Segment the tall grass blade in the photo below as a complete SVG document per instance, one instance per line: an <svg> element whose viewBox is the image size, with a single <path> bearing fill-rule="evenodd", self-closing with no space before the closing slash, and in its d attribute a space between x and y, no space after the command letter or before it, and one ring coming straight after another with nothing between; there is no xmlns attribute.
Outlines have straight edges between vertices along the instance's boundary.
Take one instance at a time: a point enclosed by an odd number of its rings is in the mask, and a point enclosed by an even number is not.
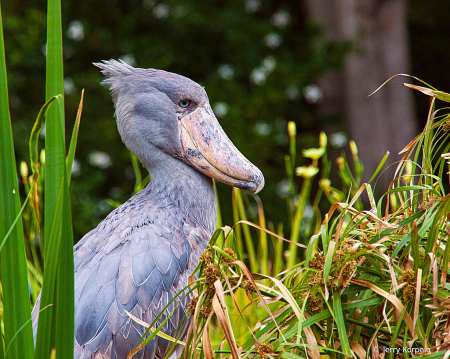
<svg viewBox="0 0 450 359"><path fill-rule="evenodd" d="M49 248L45 260L44 283L41 294L40 308L43 308L54 303L57 265L61 236L61 232L63 212L63 198L64 194L63 183L59 186L60 192L54 218L54 222L50 228L52 229L46 231L50 233L48 243ZM41 311L39 317L39 324L37 333L35 358L48 358L52 349L54 340L52 326L53 316L56 311L53 305L49 310Z"/></svg>
<svg viewBox="0 0 450 359"><path fill-rule="evenodd" d="M1 251L1 271L3 302L3 325L5 346L11 348L5 358L32 358L33 350L33 340L31 326L24 326L25 323L31 319L31 310L29 300L27 280L27 268L22 223L19 219ZM15 160L9 108L6 66L3 36L3 28L0 8L0 159L0 239L4 238L20 211L20 203ZM0 345L0 357L4 357L3 345Z"/></svg>
<svg viewBox="0 0 450 359"><path fill-rule="evenodd" d="M38 158L39 154L38 149L38 145L39 135L43 128L44 123L44 119L47 113L47 111L50 106L60 95L56 96L52 96L42 107L39 112L32 130L29 142L30 159L33 175L37 173L38 169Z"/></svg>
<svg viewBox="0 0 450 359"><path fill-rule="evenodd" d="M64 176L63 188L64 192L64 202L62 228L62 234L59 257L57 275L58 277L56 317L56 352L58 358L69 358L73 355L74 349L74 274L73 239L72 220L70 198L68 183L68 177Z"/></svg>
<svg viewBox="0 0 450 359"><path fill-rule="evenodd" d="M4 359L5 357L3 342L3 340L0 340L0 359Z"/></svg>
<svg viewBox="0 0 450 359"><path fill-rule="evenodd" d="M66 164L68 184L70 184L71 175L72 171L72 168L75 156L75 152L77 143L79 128L81 117L83 105L84 97L84 90L83 88L81 95L81 97L78 109L74 126L72 133L72 136L67 157Z"/></svg>
<svg viewBox="0 0 450 359"><path fill-rule="evenodd" d="M341 295L338 291L334 291L332 296L333 300L333 307L336 321L336 325L338 330L342 350L346 356L351 356L352 353L349 342L346 328L345 324L344 315L342 310Z"/></svg>
<svg viewBox="0 0 450 359"><path fill-rule="evenodd" d="M33 197L34 211L37 224L37 230L40 231L40 219L38 183L39 177L40 164L38 159L39 157L39 152L38 148L39 136L43 128L44 124L44 120L48 109L53 102L58 99L62 95L58 95L50 98L42 107L39 112L35 122L30 136L29 143L30 160L32 171L33 176L32 183L31 192L27 198L27 201L30 195Z"/></svg>
<svg viewBox="0 0 450 359"><path fill-rule="evenodd" d="M385 155L383 157L381 161L377 167L374 173L371 177L367 183L371 183L376 177L384 165L389 156L390 152L388 150Z"/></svg>
<svg viewBox="0 0 450 359"><path fill-rule="evenodd" d="M293 242L298 243L300 236L300 230L304 214L304 211L310 197L311 187L312 182L310 178L304 177L298 204L295 209L295 213L291 227L292 227L290 239ZM288 251L287 260L287 267L292 268L297 262L297 246L294 244L290 244Z"/></svg>
<svg viewBox="0 0 450 359"><path fill-rule="evenodd" d="M59 106L51 106L48 110L46 118L46 169L45 192L45 247L44 256L45 260L44 285L42 293L41 306L54 303L53 308L39 318L39 325L35 358L47 358L50 354L51 350L56 347L56 354L58 358L68 358L73 356L74 334L74 313L73 238L71 217L70 200L68 187L69 179L67 173L66 160L64 116L64 96L61 15L61 5L60 0L48 0L47 29L46 93L46 98L60 95L57 102ZM67 160L68 164L73 161L74 147L72 147Z"/></svg>
<svg viewBox="0 0 450 359"><path fill-rule="evenodd" d="M0 242L0 252L7 241L12 232L16 229L16 226L17 222L22 221L22 215L23 211L25 208L30 196L31 192L30 192L24 202L14 221L11 226L7 232L3 237Z"/></svg>
<svg viewBox="0 0 450 359"><path fill-rule="evenodd" d="M263 274L269 275L269 250L268 246L267 233L264 231L259 231L258 258L261 264L260 272ZM259 224L262 228L266 229L266 220L264 212L262 203L259 197L255 197L257 201L258 209L258 214Z"/></svg>
<svg viewBox="0 0 450 359"><path fill-rule="evenodd" d="M282 271L283 265L283 241L276 237L272 236L271 235L273 245L274 247L274 257L273 272L273 276L275 276ZM283 232L283 227L282 223L278 225L277 235L282 238ZM273 228L270 231L275 232Z"/></svg>
<svg viewBox="0 0 450 359"><path fill-rule="evenodd" d="M220 203L219 198L217 191L217 188L215 180L213 180L213 182L215 190L217 202L217 228L221 228L223 225L222 215ZM224 236L223 231L220 231L220 234L215 243L220 247L223 247L225 241L225 237Z"/></svg>
<svg viewBox="0 0 450 359"><path fill-rule="evenodd" d="M433 223L430 229L429 236L425 246L426 253L432 252L437 243L436 242L440 227L439 224L450 212L450 195L447 195L442 201L437 212L434 217ZM447 263L446 269L448 265Z"/></svg>
<svg viewBox="0 0 450 359"><path fill-rule="evenodd" d="M58 100L59 106L52 106L48 109L46 119L46 160L45 201L45 240L43 248L45 254L46 249L46 244L50 235L49 230L52 225L62 181L64 175L65 157L64 114L64 96L62 58L62 44L61 27L60 4L59 0L48 0L47 35L46 86L46 98L49 99L54 96L62 95Z"/></svg>
<svg viewBox="0 0 450 359"><path fill-rule="evenodd" d="M249 257L249 261L251 270L254 273L258 272L259 267L258 258L257 260L254 244L251 233L249 228L245 226L242 226L242 230L243 232L246 245L246 249ZM247 217L243 200L242 195L242 190L235 188L233 188L233 194L235 194L237 209L240 219L246 221Z"/></svg>

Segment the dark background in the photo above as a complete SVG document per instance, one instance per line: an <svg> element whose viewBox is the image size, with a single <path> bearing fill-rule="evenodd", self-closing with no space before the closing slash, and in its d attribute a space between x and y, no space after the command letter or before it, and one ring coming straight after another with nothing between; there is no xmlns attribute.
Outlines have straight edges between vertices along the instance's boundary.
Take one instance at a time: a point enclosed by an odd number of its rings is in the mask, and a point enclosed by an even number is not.
<svg viewBox="0 0 450 359"><path fill-rule="evenodd" d="M67 0L62 3L66 92L66 127L69 141L81 90L86 89L76 157L77 167L71 184L75 239L79 239L110 212L109 198L122 203L131 196L135 181L129 154L119 137L113 116L114 111L109 92L99 84L103 77L91 62L121 58L138 67L163 69L184 75L205 86L212 106L225 131L242 153L263 171L267 185L260 195L268 219L273 222L288 222L283 192L286 177L284 156L288 153L287 121L296 121L298 133L297 165L308 164L300 155L301 148L318 147L318 134L324 129L329 136L331 156L336 156L346 150L349 138L357 137L359 148L365 146L364 137L358 137L358 128L347 121L350 115L348 106L330 106L333 95L327 96L327 86L331 84L335 95L340 89L328 75L348 76L349 58L363 58L366 54L363 23L357 36L330 36L328 24L315 18L307 1L270 1L258 0L212 1L100 0L80 1ZM2 10L8 72L10 102L17 161L28 161L28 141L32 126L39 110L45 101L45 79L46 1L7 0L2 3ZM365 97L395 73L408 72L444 91L450 91L448 44L450 43L449 2L435 0L393 1L369 1L372 11L391 3L402 3L404 18L395 17L407 30L408 36L404 46L408 52L405 68L385 76L379 82L367 84L370 90L361 89ZM426 117L429 101L424 95L414 94L414 101L406 104L412 128L421 128ZM224 222L232 225L230 188L220 184L219 191ZM367 173L382 157L363 158ZM373 118L360 118L361 126L369 126ZM355 8L355 14L344 12L343 18L357 14L361 9ZM380 124L380 133L391 131ZM392 52L398 51L393 43Z"/></svg>

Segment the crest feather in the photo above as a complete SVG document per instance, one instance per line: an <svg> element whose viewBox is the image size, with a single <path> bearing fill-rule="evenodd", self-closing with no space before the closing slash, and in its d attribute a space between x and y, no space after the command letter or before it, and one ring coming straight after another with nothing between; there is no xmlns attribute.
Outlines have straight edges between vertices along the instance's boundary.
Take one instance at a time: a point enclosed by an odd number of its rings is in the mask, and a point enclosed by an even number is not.
<svg viewBox="0 0 450 359"><path fill-rule="evenodd" d="M106 77L101 83L113 91L115 90L115 84L118 79L127 76L134 74L136 71L136 69L122 60L110 59L112 60L104 60L101 62L92 63L97 67L100 68L102 73Z"/></svg>

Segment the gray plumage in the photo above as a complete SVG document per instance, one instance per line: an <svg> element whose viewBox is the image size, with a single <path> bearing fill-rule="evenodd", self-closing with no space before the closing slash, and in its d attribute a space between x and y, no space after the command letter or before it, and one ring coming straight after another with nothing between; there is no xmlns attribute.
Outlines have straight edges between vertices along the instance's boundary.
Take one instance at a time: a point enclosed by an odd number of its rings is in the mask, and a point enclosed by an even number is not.
<svg viewBox="0 0 450 359"><path fill-rule="evenodd" d="M118 129L125 144L139 159L151 174L151 181L147 187L112 212L94 229L83 237L74 247L75 273L75 359L98 358L125 359L146 330L127 316L125 310L150 324L176 294L186 286L215 228L217 217L216 198L211 176L229 184L258 191L264 184L262 174L240 154L229 172L221 170L221 164L215 165L215 157L220 158L215 147L210 147L209 141L229 141L220 127L209 132L213 136L200 134L188 126L197 121L211 120L214 126L219 126L210 108L208 98L203 88L194 82L182 76L158 70L137 69L118 61L112 60L96 64L105 76L104 84L111 89L115 106ZM184 340L189 323L186 311L190 296L182 300L182 295L163 313L156 325L161 324L173 309L177 308L164 327L163 332ZM165 357L171 345L169 341L156 337L134 357L148 359ZM33 310L33 327L36 335L40 296ZM224 150L231 161L236 154ZM202 145L198 136L204 136ZM227 148L235 149L230 142ZM240 173L239 167L246 168Z"/></svg>

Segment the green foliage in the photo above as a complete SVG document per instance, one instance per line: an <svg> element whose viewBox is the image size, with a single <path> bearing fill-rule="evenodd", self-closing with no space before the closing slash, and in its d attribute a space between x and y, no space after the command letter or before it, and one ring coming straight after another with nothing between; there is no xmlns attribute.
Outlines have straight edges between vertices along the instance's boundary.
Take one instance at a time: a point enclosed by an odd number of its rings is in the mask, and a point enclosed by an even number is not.
<svg viewBox="0 0 450 359"><path fill-rule="evenodd" d="M56 348L56 356L60 358L72 357L74 349L74 287L73 238L68 173L66 169L66 158L65 139L63 66L62 49L61 5L59 0L48 0L47 29L46 98L57 96L56 102L57 106L51 106L48 110L46 116L46 166L44 220L44 245L40 244L44 254L44 279L40 302L41 309L51 305L49 309L40 313L37 333L35 358L45 358L50 356L52 348Z"/></svg>
<svg viewBox="0 0 450 359"><path fill-rule="evenodd" d="M27 286L27 272L23 232L20 217L20 201L18 187L9 109L6 64L5 66L5 52L3 40L3 29L0 12L0 152L1 161L0 166L0 239L2 243L1 258L1 281L2 285L3 323L0 341L0 358L31 358L33 347L31 325L31 309L29 304Z"/></svg>
<svg viewBox="0 0 450 359"><path fill-rule="evenodd" d="M46 95L48 100L39 113L30 136L29 147L32 176L28 177L28 166L22 161L20 168L22 183L28 194L21 209L18 188L7 93L6 68L3 42L0 47L1 53L0 74L2 112L0 140L1 147L1 203L0 212L2 220L0 228L2 273L1 281L2 293L2 332L5 341L0 340L0 358L50 358L67 358L73 356L74 334L74 291L73 238L68 176L73 162L77 139L78 125L74 130L68 156L65 147L63 84L62 46L60 2L56 0L48 0ZM30 293L34 300L41 285L40 310L35 350L32 329ZM45 116L46 122L46 143L39 162L38 157L39 149L38 140ZM43 281L39 256L35 247L38 238L45 268ZM75 123L79 124L80 110ZM22 215L25 224L23 229L22 224ZM42 217L42 206L45 212Z"/></svg>
<svg viewBox="0 0 450 359"><path fill-rule="evenodd" d="M375 358L384 353L390 358L399 353L406 357L420 355L429 358L438 358L450 353L450 343L448 339L449 261L450 196L445 189L450 166L449 115L435 110L433 98L426 128L405 148L403 160L399 164L389 190L376 203L369 184L360 184L362 165L358 162L356 146L352 148L355 172L351 172L347 160L343 157L339 160L343 188L339 191L331 186L327 177L326 142L323 134L320 148L302 152L313 161L311 165L295 169L303 179L303 186L298 194L293 192L288 202L294 214L289 218L300 223L291 225L301 234L310 233L306 249L301 252L302 260L298 262L298 246L291 242L287 251L274 245L275 252L267 258L266 251L259 251L245 259L241 254L245 252L240 244L241 227L250 225L267 232L262 226L249 223L246 217L234 216L239 222L232 228L222 227L225 237L224 248L213 245L205 252L197 285L198 295L192 302L191 312L195 319L186 355L211 358L237 351L242 358L252 355L261 358L341 358L346 357ZM332 206L326 214L316 211L312 222L297 214L305 203L312 204L324 192ZM322 170L318 194L312 196L309 181ZM435 98L448 100L448 94L411 86ZM236 213L244 213L239 208L247 196L234 195L242 200L235 202ZM284 271L273 270L276 259L282 257ZM361 196L367 192L370 208L364 211ZM219 306L210 305L226 294ZM274 241L282 241L274 233L268 232ZM372 179L376 178L382 168L381 164ZM269 270L261 263L268 260ZM243 262L249 263L253 275ZM254 237L244 241L252 244ZM296 129L290 124L291 135Z"/></svg>

